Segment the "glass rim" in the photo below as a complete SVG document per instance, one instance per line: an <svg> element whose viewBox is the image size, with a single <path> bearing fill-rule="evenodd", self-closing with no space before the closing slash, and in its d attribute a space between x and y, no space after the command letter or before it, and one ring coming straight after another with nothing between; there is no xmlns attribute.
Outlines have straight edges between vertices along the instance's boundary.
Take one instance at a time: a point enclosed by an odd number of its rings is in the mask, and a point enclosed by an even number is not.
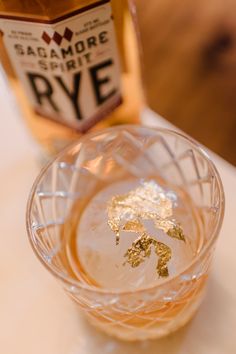
<svg viewBox="0 0 236 354"><path fill-rule="evenodd" d="M34 252L37 257L50 273L51 273L57 278L74 287L95 293L106 295L128 295L140 293L148 291L157 290L167 286L183 275L201 259L212 247L217 239L222 226L225 210L225 197L223 185L220 175L214 163L205 149L204 146L188 135L174 130L156 127L148 127L140 125L136 125L126 124L103 129L96 132L89 133L81 137L76 141L66 147L47 163L41 170L34 182L31 188L27 203L26 212L26 227L29 241ZM34 237L31 225L31 209L34 196L38 185L43 178L45 174L59 159L65 155L76 146L91 138L114 131L131 130L136 129L169 134L173 136L177 136L184 140L194 147L202 157L206 160L212 171L219 187L219 198L220 202L219 209L219 215L217 218L217 223L211 231L210 236L206 244L201 250L181 271L170 277L163 280L160 284L152 285L138 289L125 290L101 288L83 283L63 274L47 262L39 250L34 241Z"/></svg>

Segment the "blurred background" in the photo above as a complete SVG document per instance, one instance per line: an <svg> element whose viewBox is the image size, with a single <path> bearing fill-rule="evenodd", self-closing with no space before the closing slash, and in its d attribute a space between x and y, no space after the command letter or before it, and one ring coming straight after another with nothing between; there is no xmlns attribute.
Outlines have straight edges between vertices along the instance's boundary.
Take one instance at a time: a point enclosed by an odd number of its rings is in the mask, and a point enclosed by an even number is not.
<svg viewBox="0 0 236 354"><path fill-rule="evenodd" d="M147 103L152 109L226 159L236 165L236 30L236 0L180 0L132 0L131 3L136 6L135 10L141 44L141 55L142 75Z"/></svg>

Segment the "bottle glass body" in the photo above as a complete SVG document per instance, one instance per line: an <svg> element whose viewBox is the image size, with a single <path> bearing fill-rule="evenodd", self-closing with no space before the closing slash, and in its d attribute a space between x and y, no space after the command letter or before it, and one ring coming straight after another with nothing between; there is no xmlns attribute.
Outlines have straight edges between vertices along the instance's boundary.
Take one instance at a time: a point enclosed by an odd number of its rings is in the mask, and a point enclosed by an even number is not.
<svg viewBox="0 0 236 354"><path fill-rule="evenodd" d="M47 151L49 154L53 154L78 137L89 129L100 129L107 126L116 124L137 122L140 102L138 90L138 66L136 60L136 51L133 30L128 11L126 1L86 0L65 2L61 0L55 2L50 0L30 1L0 1L0 19L1 39L0 43L1 61L10 83L15 92L17 100L21 108L25 122L33 135ZM56 116L48 120L47 111L35 109L30 102L30 96L22 83L21 73L26 65L36 75L30 77L32 86L42 96L36 97L40 105L48 100L47 94L53 99L50 74L60 87L60 91L57 95L57 101L64 111L64 120ZM84 115L86 119L77 125L77 119L69 119L75 109L80 120L79 114ZM42 37L46 33L45 42L42 46ZM106 65L112 64L114 66L109 69ZM93 110L92 106L95 101L97 105ZM110 97L115 92L114 87L117 91L114 97ZM36 36L40 30L40 39ZM39 62L41 71L37 71ZM127 43L129 48L127 56ZM37 44L32 43L33 39Z"/></svg>

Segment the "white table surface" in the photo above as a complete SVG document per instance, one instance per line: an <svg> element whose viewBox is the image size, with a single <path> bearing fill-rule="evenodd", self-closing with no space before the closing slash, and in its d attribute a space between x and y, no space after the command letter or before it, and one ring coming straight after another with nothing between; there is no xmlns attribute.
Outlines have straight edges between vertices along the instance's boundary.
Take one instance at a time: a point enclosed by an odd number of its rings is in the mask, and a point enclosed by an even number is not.
<svg viewBox="0 0 236 354"><path fill-rule="evenodd" d="M216 156L212 156L222 176L226 197L226 211L224 224L218 244L213 268L209 283L207 295L199 311L194 319L187 327L164 339L157 341L147 341L140 343L123 343L99 333L88 325L82 317L75 304L66 296L58 283L42 266L33 254L28 241L25 226L25 210L28 193L39 169L36 162L37 147L26 130L18 110L3 78L0 73L0 111L2 131L0 142L1 165L0 182L1 237L0 258L0 354L9 354L132 354L236 354L236 217L235 213L236 207L236 169L225 161ZM167 123L163 120L159 119L158 124L166 127Z"/></svg>

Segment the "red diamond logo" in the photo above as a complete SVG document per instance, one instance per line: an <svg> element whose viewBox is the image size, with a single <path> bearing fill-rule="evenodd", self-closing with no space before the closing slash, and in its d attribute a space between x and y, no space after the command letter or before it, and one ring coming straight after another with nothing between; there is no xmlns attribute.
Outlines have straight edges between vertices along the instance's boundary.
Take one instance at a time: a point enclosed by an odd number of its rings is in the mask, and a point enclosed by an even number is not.
<svg viewBox="0 0 236 354"><path fill-rule="evenodd" d="M54 32L53 38L52 38L56 43L56 44L60 45L62 41L63 37L57 32Z"/></svg>
<svg viewBox="0 0 236 354"><path fill-rule="evenodd" d="M66 27L65 31L63 36L56 31L54 33L52 37L49 36L47 32L44 31L42 35L42 39L48 44L53 40L59 47L64 37L68 42L70 42L73 36L73 32L68 28Z"/></svg>
<svg viewBox="0 0 236 354"><path fill-rule="evenodd" d="M42 37L42 38L48 45L51 41L51 37L45 32L43 32Z"/></svg>
<svg viewBox="0 0 236 354"><path fill-rule="evenodd" d="M66 27L64 34L64 38L68 41L70 42L73 36L73 32L68 28Z"/></svg>

